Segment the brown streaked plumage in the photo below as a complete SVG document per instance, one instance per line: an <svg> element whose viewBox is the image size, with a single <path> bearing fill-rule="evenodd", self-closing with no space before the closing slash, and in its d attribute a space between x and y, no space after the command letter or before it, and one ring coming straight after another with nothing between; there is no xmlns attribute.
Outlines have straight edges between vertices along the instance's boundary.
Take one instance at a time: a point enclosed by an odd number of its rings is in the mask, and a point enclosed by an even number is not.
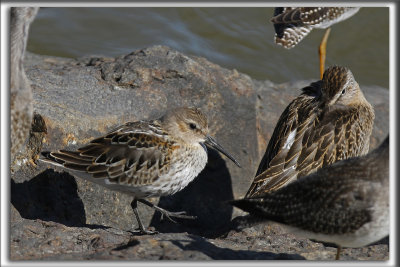
<svg viewBox="0 0 400 267"><path fill-rule="evenodd" d="M339 259L340 247L359 247L367 245L381 239L389 234L389 135L383 142L378 148L366 155L337 162L305 177L301 178L285 187L273 192L267 193L259 197L235 200L231 202L234 206L250 213L250 216L242 218L239 222L239 228L246 227L256 223L271 221L277 222L288 231L307 238L338 244L336 259Z"/></svg>
<svg viewBox="0 0 400 267"><path fill-rule="evenodd" d="M245 197L254 197L277 189L295 180L299 177L307 175L322 167L347 158L366 154L369 149L369 143L374 117L373 107L368 103L349 69L344 67L335 66L328 68L325 72L322 80L313 83L309 86L302 89L303 93L292 101L280 116L252 184Z"/></svg>
<svg viewBox="0 0 400 267"><path fill-rule="evenodd" d="M33 114L32 97L32 90L30 84L30 82L26 76L23 66L23 61L28 37L29 27L31 23L34 19L37 13L39 8L31 7L12 7L10 10L10 89L10 101L11 129L10 133L11 145L11 154L12 160L15 156L15 155L21 148L28 136L32 121Z"/></svg>
<svg viewBox="0 0 400 267"><path fill-rule="evenodd" d="M60 167L81 178L94 182L111 189L132 195L134 199L132 205L141 233L155 233L145 230L137 211L137 201L153 207L171 220L170 216L184 218L195 218L190 216L185 216L183 212L168 212L143 199L149 197L171 195L183 189L198 175L205 166L207 161L207 151L204 144L211 146L224 154L240 167L238 162L223 149L213 138L208 135L208 125L206 117L197 108L178 108L170 111L159 120L129 122L100 137L93 140L87 145L75 151L44 152L45 159L41 160L54 165Z"/></svg>
<svg viewBox="0 0 400 267"><path fill-rule="evenodd" d="M336 23L344 20L354 15L361 8L357 7L279 7L274 9L274 17L270 20L274 24L275 32L275 43L288 49L292 48L298 44L312 29L317 28L324 29Z"/></svg>

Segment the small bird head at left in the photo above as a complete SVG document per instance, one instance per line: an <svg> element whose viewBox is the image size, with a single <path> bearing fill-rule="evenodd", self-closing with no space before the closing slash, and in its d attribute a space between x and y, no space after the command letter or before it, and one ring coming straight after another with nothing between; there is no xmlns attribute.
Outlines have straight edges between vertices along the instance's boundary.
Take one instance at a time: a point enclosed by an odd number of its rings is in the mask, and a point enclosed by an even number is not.
<svg viewBox="0 0 400 267"><path fill-rule="evenodd" d="M182 108L177 108L170 111L163 116L161 120L163 126L172 137L184 141L185 143L194 145L197 144L205 144L217 150L226 156L234 162L237 166L241 167L237 160L235 159L218 144L215 139L208 135L209 132L207 119L203 113L197 108L193 108L181 107Z"/></svg>
<svg viewBox="0 0 400 267"><path fill-rule="evenodd" d="M338 105L349 106L353 104L357 104L361 101L365 101L364 97L357 82L356 82L352 73L349 68L338 66L332 66L325 70L323 77L322 94L323 102L327 105Z"/></svg>

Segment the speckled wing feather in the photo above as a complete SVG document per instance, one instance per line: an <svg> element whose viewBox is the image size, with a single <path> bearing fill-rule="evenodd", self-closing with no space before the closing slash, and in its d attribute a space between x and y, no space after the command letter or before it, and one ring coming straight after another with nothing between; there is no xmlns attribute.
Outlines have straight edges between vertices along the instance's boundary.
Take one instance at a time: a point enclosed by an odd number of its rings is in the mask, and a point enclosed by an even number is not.
<svg viewBox="0 0 400 267"><path fill-rule="evenodd" d="M321 169L314 173L300 179L276 191L265 194L259 197L241 199L230 201L233 205L251 214L236 222L238 228L251 226L256 223L274 221L289 227L284 227L289 231L305 237L327 242L331 242L341 246L356 247L364 246L380 239L389 233L389 142L389 135L380 146L365 156L355 157L340 161Z"/></svg>
<svg viewBox="0 0 400 267"><path fill-rule="evenodd" d="M312 119L311 117L313 110L313 103L321 94L321 89L322 81L318 81L310 84L310 85L302 89L304 93L291 102L281 115L278 121L270 140L266 151L259 165L256 175L257 176L267 169L271 161L282 149L284 140L287 140L291 132L295 129L300 128L298 124L303 124L302 131L306 129L304 126L307 121ZM298 114L300 109L304 109L304 113ZM301 134L297 130L297 135Z"/></svg>
<svg viewBox="0 0 400 267"><path fill-rule="evenodd" d="M320 172L318 176L314 174L310 176L302 178L295 182L277 191L272 192L259 198L244 199L232 201L233 205L256 216L317 233L330 234L344 234L354 232L366 223L371 221L373 203L374 199L370 196L380 189L381 184L368 181L360 181L358 177L353 179L349 173L345 179L338 177L343 177L342 169L336 168L336 175L331 169L329 175ZM364 172L364 169L354 170Z"/></svg>
<svg viewBox="0 0 400 267"><path fill-rule="evenodd" d="M108 179L110 183L116 182L120 184L135 185L144 185L153 183L162 174L167 172L171 158L170 152L174 149L175 143L165 138L163 133L157 122L151 123L140 121L138 122L130 122L119 127L102 137L92 140L87 146L80 148L76 151L68 151L62 150L50 153L47 158L56 162L68 169L85 172L92 175L93 178L104 179Z"/></svg>
<svg viewBox="0 0 400 267"><path fill-rule="evenodd" d="M364 133L370 132L371 129L363 129L362 114L368 111L361 108L340 107L318 114L315 109L319 108L313 103L319 95L321 82L316 82L303 89L304 93L294 100L281 115L267 148L266 152L259 166L255 179L245 197L255 197L277 189L300 177L307 175L324 166L349 157L366 154L368 150L369 138L365 138ZM373 127L368 124L364 127Z"/></svg>
<svg viewBox="0 0 400 267"><path fill-rule="evenodd" d="M295 46L314 28L326 28L337 22L345 19L351 16L357 12L359 8L341 7L279 7L274 9L274 17L270 20L274 24L275 32L275 43L289 49Z"/></svg>
<svg viewBox="0 0 400 267"><path fill-rule="evenodd" d="M332 11L332 8L326 7L299 7L295 8L288 7L284 8L276 8L274 12L274 17L270 20L275 24L290 24L295 26L308 25L315 25L321 23L322 20L329 16Z"/></svg>
<svg viewBox="0 0 400 267"><path fill-rule="evenodd" d="M275 43L281 45L285 48L289 49L293 47L299 43L312 29L313 22L318 20L318 16L323 16L323 12L327 12L327 8L323 8L314 12L309 15L305 15L311 10L316 8L303 8L280 7L275 9L274 16L270 21L274 24L275 32Z"/></svg>
<svg viewBox="0 0 400 267"><path fill-rule="evenodd" d="M282 178L289 178L294 175L293 160L297 160L301 149L302 142L301 138L309 123L313 118L313 106L312 104L321 93L321 86L322 82L318 81L303 89L303 93L289 104L280 117L269 142L265 153L259 165L255 178L246 195L247 198L262 190L266 190L265 185L269 180L266 180L271 176L278 176ZM285 158L291 158L292 164L285 167ZM302 108L304 112L300 114L297 111ZM293 141L286 142L292 133L291 140ZM268 169L269 169L268 173L262 173ZM290 145L290 149L286 148Z"/></svg>

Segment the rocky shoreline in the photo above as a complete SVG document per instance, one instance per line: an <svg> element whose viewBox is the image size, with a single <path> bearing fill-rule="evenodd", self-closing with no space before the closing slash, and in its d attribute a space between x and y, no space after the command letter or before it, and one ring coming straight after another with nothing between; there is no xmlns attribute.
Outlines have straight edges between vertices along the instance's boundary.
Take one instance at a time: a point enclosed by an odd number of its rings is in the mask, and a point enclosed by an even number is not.
<svg viewBox="0 0 400 267"><path fill-rule="evenodd" d="M232 218L243 214L225 202L231 199L242 197L248 189L279 116L289 102L311 81L277 84L267 81L258 81L234 70L225 69L202 58L186 55L164 46L154 46L115 58L96 56L73 59L44 56L27 53L24 66L28 77L32 82L35 117L33 130L24 150L17 156L11 167L10 252L11 260L87 260L91 259L124 260L209 260L214 259L239 260L327 260L334 259L336 250L333 246L298 238L293 234L284 233L277 224L261 225L249 228L241 232L225 231ZM205 169L187 188L172 196L150 200L171 211L185 210L188 214L198 216L194 221L180 220L178 224L160 220L159 214L146 207L138 206L145 224L154 227L162 233L154 236L141 236L133 231L135 220L130 204L131 197L115 192L73 177L67 173L59 173L36 161L39 150L74 149L120 124L129 121L159 117L166 109L184 105L198 107L209 117L210 131L224 148L239 160L243 167L239 169L233 163L214 151L209 151L209 161ZM361 85L367 99L374 107L376 115L371 141L370 150L374 149L389 133L389 90L375 86ZM341 260L389 260L389 238L363 248L345 248L341 256Z"/></svg>

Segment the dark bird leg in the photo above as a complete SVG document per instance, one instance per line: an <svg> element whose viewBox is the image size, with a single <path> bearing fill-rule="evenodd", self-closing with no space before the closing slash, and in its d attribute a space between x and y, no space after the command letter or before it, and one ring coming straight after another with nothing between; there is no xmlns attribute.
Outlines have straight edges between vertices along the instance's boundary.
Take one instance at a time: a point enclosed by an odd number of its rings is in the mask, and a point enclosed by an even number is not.
<svg viewBox="0 0 400 267"><path fill-rule="evenodd" d="M185 211L175 212L171 212L159 207L148 201L143 199L139 199L136 201L138 201L152 208L153 208L161 213L161 218L162 220L164 215L171 221L175 223L177 222L170 217L174 217L188 219L194 219L197 217L195 216L191 216L185 215L186 213Z"/></svg>
<svg viewBox="0 0 400 267"><path fill-rule="evenodd" d="M337 253L335 259L335 260L339 260L340 256L341 247L339 244L337 247Z"/></svg>
<svg viewBox="0 0 400 267"><path fill-rule="evenodd" d="M328 28L325 33L320 44L319 49L320 68L320 77L322 80L325 67L326 51L326 47L329 34L331 29L329 28Z"/></svg>
<svg viewBox="0 0 400 267"><path fill-rule="evenodd" d="M151 234L156 234L159 232L155 231L146 230L139 216L138 210L137 209L137 205L138 199L134 198L132 202L131 201L131 206L133 210L137 220L139 227L141 233L144 234L153 235Z"/></svg>

